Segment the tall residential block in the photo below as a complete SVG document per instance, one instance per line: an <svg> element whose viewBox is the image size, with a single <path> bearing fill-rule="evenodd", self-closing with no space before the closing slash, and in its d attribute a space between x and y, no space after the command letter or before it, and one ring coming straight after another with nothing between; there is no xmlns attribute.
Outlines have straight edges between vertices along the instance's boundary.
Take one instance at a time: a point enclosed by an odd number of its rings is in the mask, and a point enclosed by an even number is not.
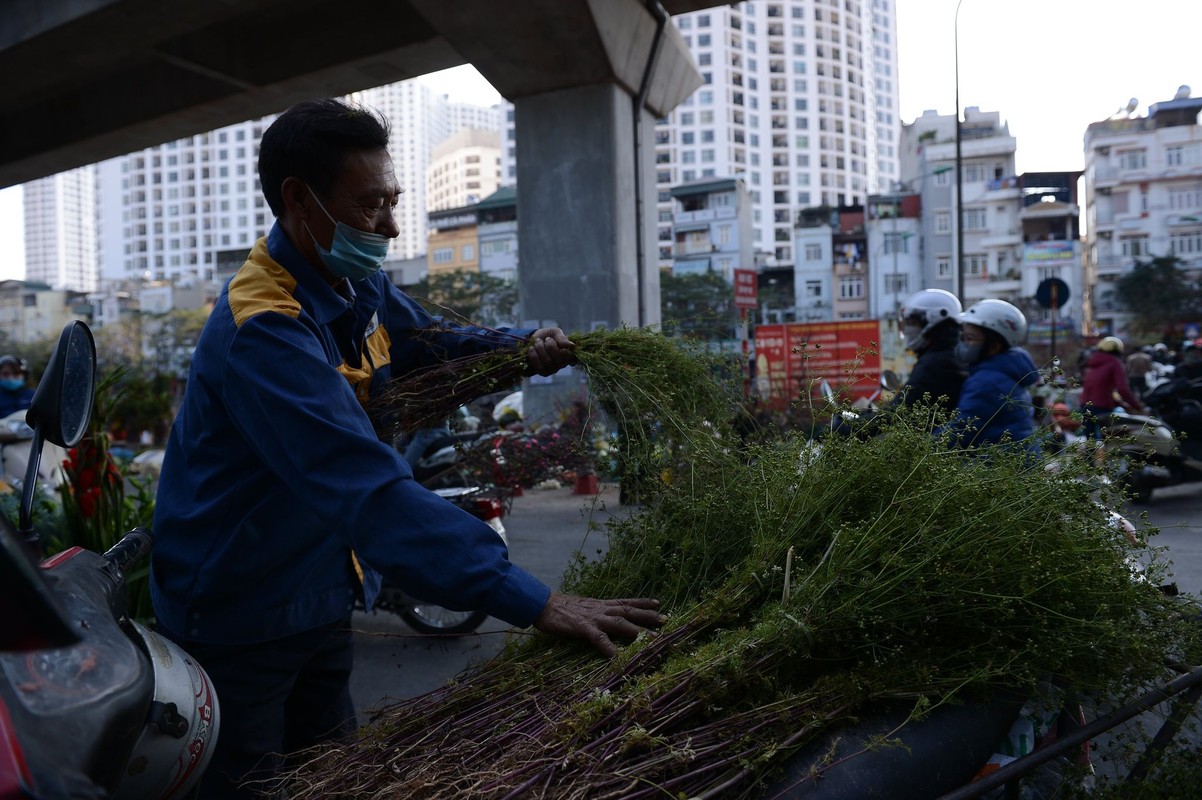
<svg viewBox="0 0 1202 800"><path fill-rule="evenodd" d="M97 234L95 192L95 167L88 166L61 173L28 183L23 186L24 235L25 247L25 276L27 281L44 283L54 288L77 292L92 292L97 286Z"/></svg>
<svg viewBox="0 0 1202 800"><path fill-rule="evenodd" d="M893 0L755 0L672 17L706 83L656 125L659 263L664 269L672 266L674 252L672 186L736 177L747 186L752 208L753 247L773 267L792 267L797 261L792 236L799 212L808 206L862 204L870 194L890 190L899 175L897 144L900 127L897 90L896 11ZM506 131L502 147L502 180L510 184L516 176L514 139L520 134L511 106L504 106Z"/></svg>

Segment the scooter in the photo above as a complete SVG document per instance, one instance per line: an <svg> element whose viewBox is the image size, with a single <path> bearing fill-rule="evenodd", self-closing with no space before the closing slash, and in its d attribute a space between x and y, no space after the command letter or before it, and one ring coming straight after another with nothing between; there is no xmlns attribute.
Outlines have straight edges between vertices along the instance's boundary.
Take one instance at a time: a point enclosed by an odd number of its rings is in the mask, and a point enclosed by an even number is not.
<svg viewBox="0 0 1202 800"><path fill-rule="evenodd" d="M30 518L43 440L69 449L84 437L91 413L95 380L95 350L92 335L85 324L71 321L64 329L26 417L33 431L17 530L6 520L0 520L0 690L0 798L177 798L194 790L209 761L219 730L219 704L205 670L180 648L127 617L124 573L149 553L153 540L149 530L136 528L102 556L76 547L41 561L41 543Z"/></svg>
<svg viewBox="0 0 1202 800"><path fill-rule="evenodd" d="M1158 416L1131 415L1116 409L1105 421L1106 450L1127 457L1122 477L1136 503L1149 503L1155 488L1202 481L1202 378L1194 381L1175 379L1159 385L1145 396L1144 401Z"/></svg>
<svg viewBox="0 0 1202 800"><path fill-rule="evenodd" d="M0 420L0 480L4 487L20 491L30 458L34 431L26 422L26 410L20 410ZM44 442L40 459L41 463L38 474L39 484L43 489L56 490L62 481L63 474L61 465L67 457L66 450L51 442Z"/></svg>

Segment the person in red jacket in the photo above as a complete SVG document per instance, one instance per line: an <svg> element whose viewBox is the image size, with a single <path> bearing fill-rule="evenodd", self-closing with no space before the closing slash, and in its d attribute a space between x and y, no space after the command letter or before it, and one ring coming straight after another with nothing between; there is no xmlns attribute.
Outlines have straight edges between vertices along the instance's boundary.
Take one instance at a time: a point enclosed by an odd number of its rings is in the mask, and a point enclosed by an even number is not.
<svg viewBox="0 0 1202 800"><path fill-rule="evenodd" d="M1107 336L1102 339L1089 359L1084 375L1080 403L1084 421L1083 432L1088 439L1102 441L1106 418L1121 404L1130 413L1143 413L1145 408L1132 390L1129 383L1122 358L1123 344L1119 337ZM1098 461L1101 462L1102 452L1100 446L1096 451Z"/></svg>

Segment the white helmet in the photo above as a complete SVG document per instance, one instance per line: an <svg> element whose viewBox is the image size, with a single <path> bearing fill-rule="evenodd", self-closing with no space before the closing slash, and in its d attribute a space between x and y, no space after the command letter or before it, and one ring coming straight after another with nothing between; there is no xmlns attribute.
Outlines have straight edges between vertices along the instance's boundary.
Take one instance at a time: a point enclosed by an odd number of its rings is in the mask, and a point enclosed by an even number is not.
<svg viewBox="0 0 1202 800"><path fill-rule="evenodd" d="M1025 316L1017 307L1005 301L997 299L987 299L978 302L959 315L959 322L975 325L998 333L1011 347L1020 345L1025 339L1027 328Z"/></svg>
<svg viewBox="0 0 1202 800"><path fill-rule="evenodd" d="M913 294L907 299L899 311L899 323L905 336L906 347L911 350L918 350L927 345L927 334L937 325L946 320L956 320L963 310L960 301L950 292L940 289L926 289Z"/></svg>

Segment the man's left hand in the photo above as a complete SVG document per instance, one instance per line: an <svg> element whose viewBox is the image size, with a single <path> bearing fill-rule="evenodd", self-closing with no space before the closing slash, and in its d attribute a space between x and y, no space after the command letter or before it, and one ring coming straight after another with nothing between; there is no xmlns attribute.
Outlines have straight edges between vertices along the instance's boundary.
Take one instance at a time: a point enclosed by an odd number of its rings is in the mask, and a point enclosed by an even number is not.
<svg viewBox="0 0 1202 800"><path fill-rule="evenodd" d="M575 361L573 350L575 345L559 327L550 327L537 330L530 338L532 345L528 352L528 364L531 374L549 376Z"/></svg>

